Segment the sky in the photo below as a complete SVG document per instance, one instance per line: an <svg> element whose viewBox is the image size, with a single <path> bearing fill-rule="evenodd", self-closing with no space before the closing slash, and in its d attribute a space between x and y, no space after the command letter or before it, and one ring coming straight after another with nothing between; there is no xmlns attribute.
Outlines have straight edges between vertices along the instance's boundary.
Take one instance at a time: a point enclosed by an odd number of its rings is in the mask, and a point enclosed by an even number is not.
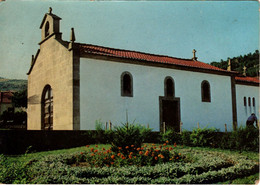
<svg viewBox="0 0 260 185"><path fill-rule="evenodd" d="M138 51L155 54L166 55L179 58L193 58L192 50L196 48L198 60L207 63L223 60L252 52L252 53L259 48L259 1L124 1L71 1L47 0L7 0L0 3L0 77L20 79L27 79L27 73L29 69L31 61L31 56L36 54L39 47L38 43L41 41L41 34L40 25L45 13L48 13L49 7L52 7L52 13L62 18L60 25L63 40L69 40L71 27L75 29L76 42L91 44L121 49Z"/></svg>

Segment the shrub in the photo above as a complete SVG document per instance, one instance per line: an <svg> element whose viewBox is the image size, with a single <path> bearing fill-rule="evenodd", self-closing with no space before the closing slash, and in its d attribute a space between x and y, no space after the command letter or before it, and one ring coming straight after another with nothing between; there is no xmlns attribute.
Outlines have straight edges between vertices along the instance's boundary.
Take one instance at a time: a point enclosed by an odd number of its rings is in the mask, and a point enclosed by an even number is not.
<svg viewBox="0 0 260 185"><path fill-rule="evenodd" d="M190 136L190 140L192 141L193 146L198 146L207 147L214 146L214 143L216 143L216 132L220 131L219 130L214 128L196 128L195 130L194 128Z"/></svg>
<svg viewBox="0 0 260 185"><path fill-rule="evenodd" d="M182 144L186 145L187 146L192 146L192 143L190 138L191 132L187 131L188 130L183 130L182 134L181 135L181 140Z"/></svg>
<svg viewBox="0 0 260 185"><path fill-rule="evenodd" d="M19 161L20 162L8 162L5 156L4 155L0 155L0 181L1 183L12 184L10 183L17 184L24 184L28 183L31 178L30 177L29 169L29 165L30 164Z"/></svg>
<svg viewBox="0 0 260 185"><path fill-rule="evenodd" d="M169 141L169 144L175 144L173 143L181 144L182 142L181 135L173 130L171 129L168 130L164 133L160 133L161 140L159 141L162 143L166 143L164 142Z"/></svg>
<svg viewBox="0 0 260 185"><path fill-rule="evenodd" d="M220 147L222 148L226 148L240 150L244 150L259 151L259 130L255 128L250 127L246 127L240 126L237 130L227 134L222 140L222 144L223 143Z"/></svg>
<svg viewBox="0 0 260 185"><path fill-rule="evenodd" d="M123 149L120 152L125 153L126 153L129 151L125 148L128 146L134 145L135 148L140 148L145 139L148 137L151 131L151 129L145 127L138 124L132 124L126 123L122 125L124 126L117 126L113 129L115 130L109 131L108 130L107 135L109 135L109 139L112 146L112 151L117 152L119 152L118 147L119 148L120 147Z"/></svg>

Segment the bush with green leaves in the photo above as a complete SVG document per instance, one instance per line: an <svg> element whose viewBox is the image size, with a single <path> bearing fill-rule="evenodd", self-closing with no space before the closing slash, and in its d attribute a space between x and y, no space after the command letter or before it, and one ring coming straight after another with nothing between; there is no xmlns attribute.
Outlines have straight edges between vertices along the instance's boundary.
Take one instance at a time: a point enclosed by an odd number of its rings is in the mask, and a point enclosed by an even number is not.
<svg viewBox="0 0 260 185"><path fill-rule="evenodd" d="M118 148L121 147L122 149L121 153L127 153L128 151L125 146L129 146L134 145L136 149L137 148L141 147L141 146L144 141L149 135L151 133L151 129L147 128L146 127L139 124L134 124L124 123L126 124L122 124L122 126L115 126L114 129L106 132L107 137L109 137L108 141L109 140L112 146L112 151L117 152L119 152Z"/></svg>
<svg viewBox="0 0 260 185"><path fill-rule="evenodd" d="M214 145L216 141L216 133L220 131L219 130L214 128L210 128L204 127L206 128L199 128L193 129L193 130L190 135L190 139L192 143L193 146L198 146L207 147L214 146Z"/></svg>
<svg viewBox="0 0 260 185"><path fill-rule="evenodd" d="M13 184L25 184L29 182L31 178L29 168L29 163L25 163L20 161L18 162L8 162L7 158L3 155L0 155L0 183Z"/></svg>
<svg viewBox="0 0 260 185"><path fill-rule="evenodd" d="M240 126L237 130L227 134L222 138L220 147L225 149L229 148L230 149L240 150L255 151L259 151L259 130L255 128L251 127L246 127Z"/></svg>
<svg viewBox="0 0 260 185"><path fill-rule="evenodd" d="M161 138L160 142L162 143L166 143L164 142L169 141L169 144L173 144L175 143L180 144L182 143L181 134L174 131L175 130L170 129L168 130L164 133L160 133L160 138Z"/></svg>
<svg viewBox="0 0 260 185"><path fill-rule="evenodd" d="M191 132L186 130L182 130L184 131L181 133L181 144L188 146L192 146L192 144L190 143L192 143L190 138Z"/></svg>

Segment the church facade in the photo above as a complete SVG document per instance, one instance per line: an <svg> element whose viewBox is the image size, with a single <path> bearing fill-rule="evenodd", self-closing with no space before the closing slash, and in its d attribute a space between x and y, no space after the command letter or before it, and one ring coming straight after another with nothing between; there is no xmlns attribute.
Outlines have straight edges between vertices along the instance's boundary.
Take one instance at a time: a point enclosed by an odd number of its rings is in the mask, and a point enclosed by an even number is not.
<svg viewBox="0 0 260 185"><path fill-rule="evenodd" d="M198 122L201 127L214 127L223 131L225 123L229 131L244 123L251 113L258 115L258 105L259 79L245 76L238 76L237 72L221 69L202 62L198 61L195 55L192 59L183 59L134 51L124 50L88 44L76 43L73 28L71 32L70 42L62 40L62 34L59 29L60 18L49 11L44 17L40 26L41 36L40 48L31 62L31 66L28 72L28 130L94 130L96 121L107 122L111 121L115 126L127 122L147 125L155 131L161 130L164 122L167 128L179 131L181 126L185 129L190 130L196 127Z"/></svg>

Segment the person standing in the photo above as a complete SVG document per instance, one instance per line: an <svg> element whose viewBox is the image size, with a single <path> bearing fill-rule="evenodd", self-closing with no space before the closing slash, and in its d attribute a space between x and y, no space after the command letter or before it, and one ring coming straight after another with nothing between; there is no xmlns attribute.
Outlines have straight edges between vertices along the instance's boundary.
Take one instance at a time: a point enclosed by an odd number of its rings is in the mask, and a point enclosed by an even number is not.
<svg viewBox="0 0 260 185"><path fill-rule="evenodd" d="M246 122L246 126L248 127L252 127L253 126L254 128L254 122L256 122L256 129L257 127L257 118L253 112L251 115L252 116L249 116Z"/></svg>

